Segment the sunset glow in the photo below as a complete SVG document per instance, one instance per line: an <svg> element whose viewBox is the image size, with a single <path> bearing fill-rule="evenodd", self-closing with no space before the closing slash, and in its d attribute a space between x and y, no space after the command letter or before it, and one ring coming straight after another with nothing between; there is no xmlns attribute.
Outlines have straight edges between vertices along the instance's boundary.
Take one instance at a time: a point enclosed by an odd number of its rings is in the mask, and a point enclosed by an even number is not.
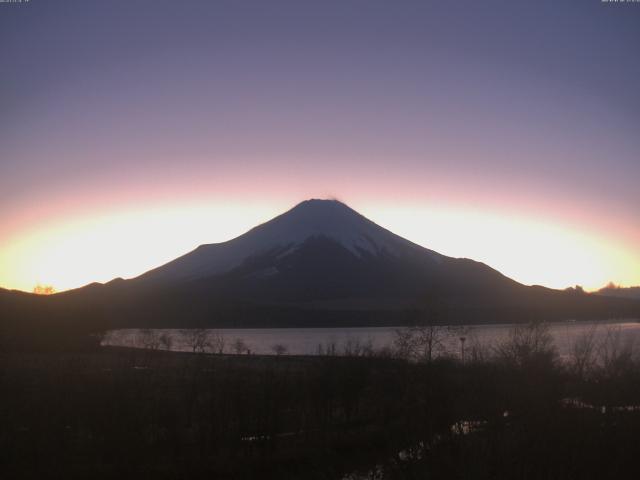
<svg viewBox="0 0 640 480"><path fill-rule="evenodd" d="M132 211L104 212L94 215L62 220L40 228L36 225L5 243L0 252L0 285L30 291L39 283L51 284L58 290L74 288L96 281L105 282L117 277L134 277L191 250L200 244L226 241L275 216L293 205L279 198L269 205L256 202L147 207ZM599 288L611 280L628 285L640 283L640 259L631 247L593 231L570 227L551 220L514 218L505 213L493 213L471 208L398 204L385 207L376 202L364 200L350 204L373 221L414 242L449 256L470 258L480 261L525 284L539 284L555 288L563 288L579 284L588 289Z"/></svg>
<svg viewBox="0 0 640 480"><path fill-rule="evenodd" d="M165 3L150 10L136 3L127 4L126 15L102 2L81 2L71 10L58 8L51 2L30 2L29 8L5 8L0 17L0 40L13 50L2 54L3 84L0 137L0 287L32 291L36 284L53 285L58 291L119 277L131 278L204 244L228 240L309 198L337 198L391 231L442 254L481 261L522 283L564 288L578 284L593 290L611 281L626 286L640 284L640 162L640 97L632 81L640 66L638 25L629 13L594 2L576 7L553 3L515 6L503 1L494 9L472 2L463 11L443 2L377 3L343 2L333 10L318 2L304 7L286 2L287 15L276 15L260 1L248 9L230 2Z"/></svg>
<svg viewBox="0 0 640 480"><path fill-rule="evenodd" d="M0 0L0 426L0 478L194 479L265 480L397 478L531 480L556 478L638 480L640 417L640 0Z"/></svg>

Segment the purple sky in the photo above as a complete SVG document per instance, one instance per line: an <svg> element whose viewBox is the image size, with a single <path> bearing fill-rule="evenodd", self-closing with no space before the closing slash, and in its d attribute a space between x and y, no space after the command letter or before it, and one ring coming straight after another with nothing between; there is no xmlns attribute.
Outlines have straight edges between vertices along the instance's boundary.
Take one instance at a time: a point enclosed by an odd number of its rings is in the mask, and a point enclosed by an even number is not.
<svg viewBox="0 0 640 480"><path fill-rule="evenodd" d="M608 4L598 0L570 1L289 1L33 0L20 4L0 4L0 286L28 289L39 280L66 288L96 279L136 273L112 262L112 270L79 260L85 270L69 281L56 277L49 257L61 257L60 231L80 236L96 226L90 218L114 219L135 211L142 230L154 209L184 206L185 216L204 206L233 208L248 224L229 226L216 216L216 238L202 238L185 227L183 243L167 243L164 251L140 264L139 270L180 254L185 246L220 240L305 198L333 195L373 217L381 223L430 248L485 261L521 281L561 287L573 283L605 282L640 283L640 88L640 4ZM473 246L447 249L447 239L430 241L434 215L468 212L469 219L498 218L518 229L519 222L563 230L558 242L571 251L570 239L587 238L597 245L574 262L599 262L599 273L588 280L579 275L546 277L510 269L511 260ZM392 224L410 211L414 220ZM98 248L117 258L107 242ZM33 260L52 267L38 271ZM123 224L113 220L114 237ZM567 270L573 266L554 264L548 267ZM130 255L144 258L144 248Z"/></svg>

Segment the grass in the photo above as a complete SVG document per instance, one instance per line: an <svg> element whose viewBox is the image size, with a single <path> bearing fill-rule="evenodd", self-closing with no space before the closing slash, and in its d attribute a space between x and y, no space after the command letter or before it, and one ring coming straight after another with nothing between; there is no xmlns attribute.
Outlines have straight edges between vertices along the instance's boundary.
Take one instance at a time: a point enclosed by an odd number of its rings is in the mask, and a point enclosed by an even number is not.
<svg viewBox="0 0 640 480"><path fill-rule="evenodd" d="M374 357L357 358L232 355L225 356L111 348L82 352L4 353L0 360L0 471L2 478L239 478L318 479L369 476L375 467L383 478L500 478L636 478L640 425L640 412L612 408L616 405L640 404L640 368L632 360L614 370L576 374L554 361L552 352L526 360L503 357L462 363L445 359L424 363ZM467 421L478 428L456 431L451 425Z"/></svg>

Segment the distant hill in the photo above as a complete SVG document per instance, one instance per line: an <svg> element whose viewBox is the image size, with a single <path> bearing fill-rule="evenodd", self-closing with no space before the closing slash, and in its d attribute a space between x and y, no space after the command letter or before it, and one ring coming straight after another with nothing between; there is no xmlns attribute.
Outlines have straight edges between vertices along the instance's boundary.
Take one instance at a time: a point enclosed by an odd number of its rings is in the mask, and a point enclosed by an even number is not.
<svg viewBox="0 0 640 480"><path fill-rule="evenodd" d="M635 299L640 300L640 286L628 287L622 287L611 284L595 292L595 294L603 296L622 298Z"/></svg>
<svg viewBox="0 0 640 480"><path fill-rule="evenodd" d="M105 284L94 283L80 289L44 296L5 291L0 292L0 314L7 319L5 323L24 333L36 329L59 328L71 333L122 327L271 327L397 325L426 320L441 323L484 323L622 317L640 317L640 303L631 299L588 294L581 291L559 291L537 286L524 286L484 264L469 259L448 257L413 243L377 225L342 203L328 200L308 200L277 217L228 242L204 245L168 263L130 280L116 279Z"/></svg>

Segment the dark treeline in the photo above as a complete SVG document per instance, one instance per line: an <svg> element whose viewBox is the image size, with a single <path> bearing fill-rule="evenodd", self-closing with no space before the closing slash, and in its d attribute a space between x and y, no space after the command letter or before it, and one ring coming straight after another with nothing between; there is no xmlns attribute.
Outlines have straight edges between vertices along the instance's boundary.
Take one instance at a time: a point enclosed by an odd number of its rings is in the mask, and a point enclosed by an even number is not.
<svg viewBox="0 0 640 480"><path fill-rule="evenodd" d="M560 363L543 328L517 330L509 341L488 352L470 348L465 362L445 358L415 361L372 354L365 357L274 357L185 354L147 350L106 349L82 353L3 353L0 369L0 464L4 478L312 478L468 478L529 479L638 478L640 415L640 367L629 350L612 340L596 360L589 337L577 343L571 362Z"/></svg>
<svg viewBox="0 0 640 480"><path fill-rule="evenodd" d="M443 325L547 321L568 320L599 320L617 318L640 318L640 301L535 287L528 287L510 295L487 296L441 297L432 292L419 302L397 299L381 302L384 306L366 303L349 305L347 301L330 306L321 302L305 307L294 304L261 304L238 300L232 301L212 295L202 295L198 290L149 290L124 288L122 280L105 285L94 284L80 289L47 296L0 290L0 349L17 351L86 350L97 346L89 334L117 328L259 328L282 327L291 328L324 327L399 326L420 323L426 316L432 321Z"/></svg>

